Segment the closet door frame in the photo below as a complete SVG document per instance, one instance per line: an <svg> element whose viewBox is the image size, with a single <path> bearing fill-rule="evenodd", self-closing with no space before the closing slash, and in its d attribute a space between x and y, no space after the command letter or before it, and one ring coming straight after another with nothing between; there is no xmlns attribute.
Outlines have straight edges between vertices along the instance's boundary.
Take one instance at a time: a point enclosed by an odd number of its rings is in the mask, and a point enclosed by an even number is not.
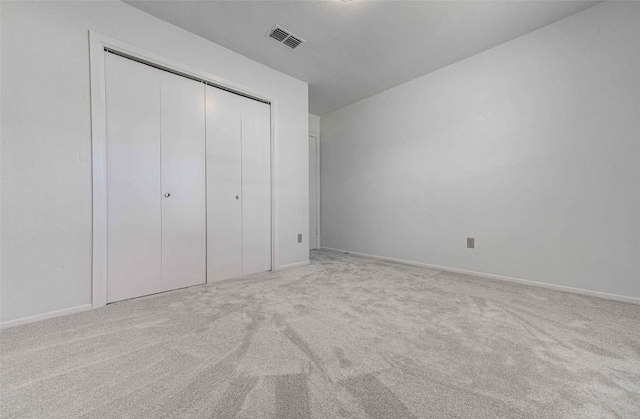
<svg viewBox="0 0 640 419"><path fill-rule="evenodd" d="M271 269L276 271L279 267L278 249L276 245L278 237L276 221L277 208L275 204L276 190L274 168L274 146L278 131L277 126L278 99L247 87L212 74L186 65L93 31L88 31L89 36L90 64L91 120L92 154L92 219L93 223L92 240L92 309L106 305L107 299L107 162L106 147L107 143L106 126L106 115L105 54L109 53L106 49L130 58L167 71L215 85L226 90L270 104L270 140L271 232Z"/></svg>

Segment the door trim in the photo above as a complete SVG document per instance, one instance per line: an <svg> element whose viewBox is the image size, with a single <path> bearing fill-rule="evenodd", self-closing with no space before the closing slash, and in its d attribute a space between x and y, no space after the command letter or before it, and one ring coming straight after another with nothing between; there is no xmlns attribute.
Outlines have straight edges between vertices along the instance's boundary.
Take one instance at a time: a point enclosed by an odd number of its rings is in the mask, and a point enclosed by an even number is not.
<svg viewBox="0 0 640 419"><path fill-rule="evenodd" d="M107 207L106 136L105 67L104 62L105 48L171 72L176 73L212 84L229 91L270 103L271 127L270 159L271 163L270 183L271 192L271 269L276 270L279 266L278 250L276 246L278 237L276 221L277 208L275 202L276 191L275 178L275 144L278 133L277 121L278 107L278 98L250 89L243 85L186 65L93 31L89 31L90 61L91 123L92 155L92 309L106 305L107 297Z"/></svg>
<svg viewBox="0 0 640 419"><path fill-rule="evenodd" d="M316 139L316 226L317 230L316 239L316 245L315 249L321 249L321 203L320 199L321 195L320 161L320 140L319 135L310 133L309 137Z"/></svg>

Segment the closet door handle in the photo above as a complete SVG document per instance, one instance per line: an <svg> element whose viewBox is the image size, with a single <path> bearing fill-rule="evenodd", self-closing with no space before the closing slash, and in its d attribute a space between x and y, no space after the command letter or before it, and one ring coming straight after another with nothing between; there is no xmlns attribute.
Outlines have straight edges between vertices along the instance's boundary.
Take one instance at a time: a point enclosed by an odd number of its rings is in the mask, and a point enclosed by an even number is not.
<svg viewBox="0 0 640 419"><path fill-rule="evenodd" d="M169 193L165 193L164 196L166 198L170 197L172 195Z"/></svg>
<svg viewBox="0 0 640 419"><path fill-rule="evenodd" d="M240 199L240 196L238 195L236 195L235 199L238 200Z"/></svg>

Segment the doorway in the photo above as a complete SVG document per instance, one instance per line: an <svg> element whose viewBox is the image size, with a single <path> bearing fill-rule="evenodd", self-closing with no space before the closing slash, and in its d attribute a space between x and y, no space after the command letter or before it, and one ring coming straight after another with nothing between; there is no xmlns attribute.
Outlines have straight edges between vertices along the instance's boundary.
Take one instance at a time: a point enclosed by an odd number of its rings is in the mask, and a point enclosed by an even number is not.
<svg viewBox="0 0 640 419"><path fill-rule="evenodd" d="M309 138L309 250L320 248L319 231L320 224L319 219L319 165L319 142L317 137L310 135Z"/></svg>

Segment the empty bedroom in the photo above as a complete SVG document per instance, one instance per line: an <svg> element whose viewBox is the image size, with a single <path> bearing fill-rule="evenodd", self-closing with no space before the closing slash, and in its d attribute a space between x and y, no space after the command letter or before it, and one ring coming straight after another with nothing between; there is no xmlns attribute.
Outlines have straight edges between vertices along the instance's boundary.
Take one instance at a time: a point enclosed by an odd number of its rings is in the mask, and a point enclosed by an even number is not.
<svg viewBox="0 0 640 419"><path fill-rule="evenodd" d="M640 2L565 0L434 1L386 0L201 1L189 0L0 1L0 418L377 418L640 418Z"/></svg>

